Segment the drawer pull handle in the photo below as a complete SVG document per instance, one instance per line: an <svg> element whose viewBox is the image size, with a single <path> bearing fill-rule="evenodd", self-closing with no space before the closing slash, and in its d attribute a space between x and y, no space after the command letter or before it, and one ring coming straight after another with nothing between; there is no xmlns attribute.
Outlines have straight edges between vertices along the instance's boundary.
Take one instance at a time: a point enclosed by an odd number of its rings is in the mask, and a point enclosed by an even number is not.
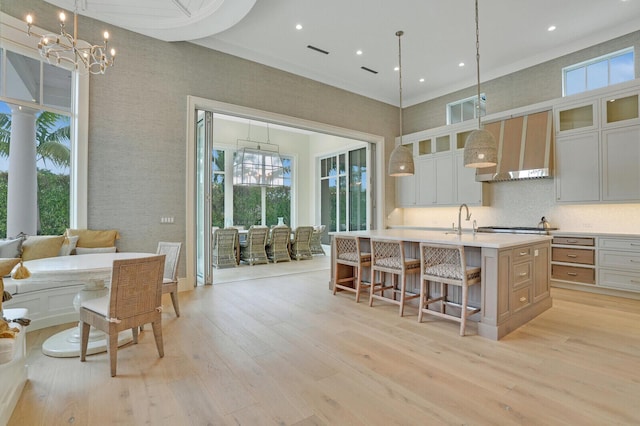
<svg viewBox="0 0 640 426"><path fill-rule="evenodd" d="M572 276L577 276L578 274L574 272L567 272L567 275Z"/></svg>
<svg viewBox="0 0 640 426"><path fill-rule="evenodd" d="M524 256L528 254L528 252L520 252L519 254L520 256Z"/></svg>
<svg viewBox="0 0 640 426"><path fill-rule="evenodd" d="M567 240L567 243L577 243L577 240Z"/></svg>
<svg viewBox="0 0 640 426"><path fill-rule="evenodd" d="M640 281L631 279L630 282L640 284Z"/></svg>
<svg viewBox="0 0 640 426"><path fill-rule="evenodd" d="M577 255L573 254L567 254L567 257L572 258L577 258Z"/></svg>
<svg viewBox="0 0 640 426"><path fill-rule="evenodd" d="M639 261L634 259L630 259L630 262L633 263L639 263Z"/></svg>
<svg viewBox="0 0 640 426"><path fill-rule="evenodd" d="M527 276L528 274L527 272L523 272L518 275L522 277L524 276Z"/></svg>
<svg viewBox="0 0 640 426"><path fill-rule="evenodd" d="M523 296L524 297L520 297L520 302L526 302L527 298Z"/></svg>
<svg viewBox="0 0 640 426"><path fill-rule="evenodd" d="M630 243L630 246L640 246L640 244L634 243Z"/></svg>

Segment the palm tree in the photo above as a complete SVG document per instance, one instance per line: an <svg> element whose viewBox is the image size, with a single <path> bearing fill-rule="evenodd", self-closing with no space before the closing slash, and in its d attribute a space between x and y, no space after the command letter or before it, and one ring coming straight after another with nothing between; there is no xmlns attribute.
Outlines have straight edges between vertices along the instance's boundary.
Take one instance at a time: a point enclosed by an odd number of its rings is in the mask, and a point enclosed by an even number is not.
<svg viewBox="0 0 640 426"><path fill-rule="evenodd" d="M70 149L68 146L70 139L70 117L47 111L42 111L36 120L36 147L37 161L41 160L46 165L49 160L54 166L63 167L70 167ZM9 154L11 127L11 114L0 114L0 156L8 158Z"/></svg>

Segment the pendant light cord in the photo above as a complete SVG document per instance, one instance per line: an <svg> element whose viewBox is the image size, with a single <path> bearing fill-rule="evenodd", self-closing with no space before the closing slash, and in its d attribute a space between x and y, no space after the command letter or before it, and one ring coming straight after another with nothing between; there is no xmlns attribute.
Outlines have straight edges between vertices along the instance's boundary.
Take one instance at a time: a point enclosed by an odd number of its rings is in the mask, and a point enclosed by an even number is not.
<svg viewBox="0 0 640 426"><path fill-rule="evenodd" d="M405 33L402 31L397 31L395 36L398 36L398 49L399 55L398 53L399 60L398 64L399 80L399 107L400 129L400 145L402 146L403 121L402 102L402 67L401 44L401 36Z"/></svg>
<svg viewBox="0 0 640 426"><path fill-rule="evenodd" d="M480 64L479 41L479 17L478 0L475 0L475 13L476 35L476 55L477 77L477 105L478 125L478 129L481 129L481 110L480 87Z"/></svg>

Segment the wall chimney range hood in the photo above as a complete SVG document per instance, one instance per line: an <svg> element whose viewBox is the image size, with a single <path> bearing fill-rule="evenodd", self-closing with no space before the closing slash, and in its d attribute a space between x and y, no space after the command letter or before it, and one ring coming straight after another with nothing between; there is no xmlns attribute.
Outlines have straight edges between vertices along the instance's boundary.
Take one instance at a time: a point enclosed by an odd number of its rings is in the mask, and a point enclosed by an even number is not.
<svg viewBox="0 0 640 426"><path fill-rule="evenodd" d="M478 169L476 173L476 181L483 182L493 182L551 177L553 168L553 148L552 111L549 110L483 124L485 129L492 133L498 143L498 162L496 166Z"/></svg>

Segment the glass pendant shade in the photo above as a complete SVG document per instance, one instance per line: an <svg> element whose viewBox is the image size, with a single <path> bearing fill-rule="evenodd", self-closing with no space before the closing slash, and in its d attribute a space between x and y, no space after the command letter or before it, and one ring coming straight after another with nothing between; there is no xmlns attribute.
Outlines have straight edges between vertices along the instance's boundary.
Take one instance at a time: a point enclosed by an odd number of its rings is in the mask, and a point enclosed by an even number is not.
<svg viewBox="0 0 640 426"><path fill-rule="evenodd" d="M390 155L388 173L391 176L407 176L415 174L414 168L413 153L404 145L397 145Z"/></svg>
<svg viewBox="0 0 640 426"><path fill-rule="evenodd" d="M495 139L489 131L482 129L472 131L467 138L464 149L464 166L472 168L483 168L493 166L497 164L497 151Z"/></svg>
<svg viewBox="0 0 640 426"><path fill-rule="evenodd" d="M269 187L284 186L284 169L282 160L278 152L275 152L258 149L242 148L236 151L233 168L233 184L244 186L265 186Z"/></svg>

